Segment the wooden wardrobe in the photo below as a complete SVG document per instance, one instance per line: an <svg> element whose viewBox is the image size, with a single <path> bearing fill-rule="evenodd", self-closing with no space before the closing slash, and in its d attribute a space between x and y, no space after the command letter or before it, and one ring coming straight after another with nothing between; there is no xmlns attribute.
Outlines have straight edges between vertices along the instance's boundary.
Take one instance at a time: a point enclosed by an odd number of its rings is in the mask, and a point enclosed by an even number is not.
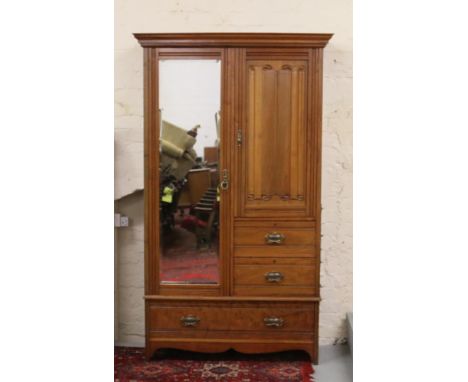
<svg viewBox="0 0 468 382"><path fill-rule="evenodd" d="M205 352L221 352L232 348L240 352L255 353L300 349L307 352L315 364L318 360L318 336L320 289L321 154L323 50L332 34L215 33L153 34L134 34L144 51L145 264L145 301L146 355L150 358L157 349L172 348Z"/></svg>

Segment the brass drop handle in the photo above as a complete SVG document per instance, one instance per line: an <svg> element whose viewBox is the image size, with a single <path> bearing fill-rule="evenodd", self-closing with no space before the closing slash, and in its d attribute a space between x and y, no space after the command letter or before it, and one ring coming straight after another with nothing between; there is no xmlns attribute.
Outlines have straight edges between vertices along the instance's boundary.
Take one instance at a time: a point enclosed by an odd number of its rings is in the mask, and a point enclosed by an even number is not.
<svg viewBox="0 0 468 382"><path fill-rule="evenodd" d="M267 233L265 236L265 240L267 244L280 244L284 241L285 237L286 236L282 234L277 232L270 232L272 233Z"/></svg>
<svg viewBox="0 0 468 382"><path fill-rule="evenodd" d="M280 272L268 272L265 274L265 278L268 282L277 283L278 283L282 281L284 277L282 273Z"/></svg>
<svg viewBox="0 0 468 382"><path fill-rule="evenodd" d="M183 326L188 327L193 327L197 326L200 321L200 320L197 316L191 315L187 315L189 316L182 316L180 320Z"/></svg>
<svg viewBox="0 0 468 382"><path fill-rule="evenodd" d="M220 184L220 188L223 190L227 190L229 187L229 174L227 169L224 169L223 172L222 180Z"/></svg>
<svg viewBox="0 0 468 382"><path fill-rule="evenodd" d="M283 327L284 323L284 321L282 318L276 317L266 317L265 319L264 317L264 322L265 326L270 327Z"/></svg>

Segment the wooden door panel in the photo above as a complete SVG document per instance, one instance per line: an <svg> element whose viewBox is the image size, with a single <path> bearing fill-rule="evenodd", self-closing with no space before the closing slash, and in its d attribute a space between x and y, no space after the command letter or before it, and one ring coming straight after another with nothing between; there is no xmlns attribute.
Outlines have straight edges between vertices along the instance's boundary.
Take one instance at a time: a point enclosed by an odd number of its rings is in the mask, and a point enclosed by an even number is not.
<svg viewBox="0 0 468 382"><path fill-rule="evenodd" d="M255 217L308 217L310 196L307 191L311 176L307 164L308 141L307 126L307 60L262 60L246 60L246 122L245 141L242 152L243 171L240 175L241 191L238 216Z"/></svg>

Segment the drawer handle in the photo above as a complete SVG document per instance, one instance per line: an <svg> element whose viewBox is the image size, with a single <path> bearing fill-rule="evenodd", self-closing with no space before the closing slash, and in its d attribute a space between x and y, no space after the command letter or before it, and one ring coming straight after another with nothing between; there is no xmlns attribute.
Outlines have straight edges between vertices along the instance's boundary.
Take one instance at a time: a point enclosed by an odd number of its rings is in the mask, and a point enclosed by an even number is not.
<svg viewBox="0 0 468 382"><path fill-rule="evenodd" d="M282 273L280 272L269 272L265 274L265 279L269 282L274 283L278 283L282 281L284 277Z"/></svg>
<svg viewBox="0 0 468 382"><path fill-rule="evenodd" d="M265 319L264 317L264 322L265 326L270 327L283 327L284 323L284 321L282 318L274 317L266 317Z"/></svg>
<svg viewBox="0 0 468 382"><path fill-rule="evenodd" d="M281 244L285 238L286 237L282 234L277 232L270 232L272 233L267 233L265 236L265 241L269 244Z"/></svg>
<svg viewBox="0 0 468 382"><path fill-rule="evenodd" d="M197 316L191 315L187 315L189 316L184 316L180 319L183 326L188 327L193 327L197 326L200 321L200 320Z"/></svg>

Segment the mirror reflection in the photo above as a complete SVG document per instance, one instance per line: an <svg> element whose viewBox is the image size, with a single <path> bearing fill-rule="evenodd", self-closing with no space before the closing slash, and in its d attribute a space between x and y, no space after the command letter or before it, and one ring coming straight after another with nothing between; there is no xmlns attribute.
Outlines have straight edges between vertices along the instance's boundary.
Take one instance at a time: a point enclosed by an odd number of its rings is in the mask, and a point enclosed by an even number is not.
<svg viewBox="0 0 468 382"><path fill-rule="evenodd" d="M219 60L168 60L159 61L160 150L160 272L161 282L165 284L219 284L219 209L220 197L218 185L219 175L221 65Z"/></svg>

